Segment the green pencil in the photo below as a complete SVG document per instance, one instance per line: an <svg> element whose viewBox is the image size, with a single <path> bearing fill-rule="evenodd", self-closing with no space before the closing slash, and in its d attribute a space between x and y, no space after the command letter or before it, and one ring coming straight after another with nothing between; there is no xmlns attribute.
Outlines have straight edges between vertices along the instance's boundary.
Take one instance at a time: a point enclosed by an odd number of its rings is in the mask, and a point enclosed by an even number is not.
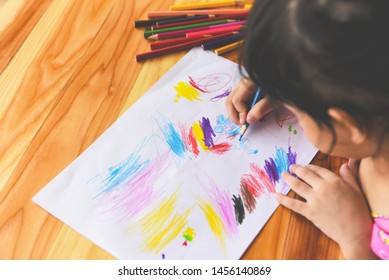
<svg viewBox="0 0 389 280"><path fill-rule="evenodd" d="M144 33L144 37L149 37L156 34L166 32L175 31L193 28L200 27L215 25L220 24L228 23L236 21L237 20L231 20L226 19L222 20L218 20L207 22L193 24L187 25L178 26L167 28L160 29L154 30L146 30Z"/></svg>

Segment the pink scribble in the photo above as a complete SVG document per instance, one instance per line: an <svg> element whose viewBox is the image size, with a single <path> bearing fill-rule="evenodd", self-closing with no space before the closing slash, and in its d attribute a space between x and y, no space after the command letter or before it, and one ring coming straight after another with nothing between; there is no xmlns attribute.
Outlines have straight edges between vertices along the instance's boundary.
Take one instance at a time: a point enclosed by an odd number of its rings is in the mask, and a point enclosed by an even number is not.
<svg viewBox="0 0 389 280"><path fill-rule="evenodd" d="M223 224L227 234L232 237L237 237L239 233L235 215L235 210L232 199L230 194L227 190L223 190L217 187L216 183L214 181L209 175L205 173L205 178L200 179L197 175L197 179L206 191L209 198L214 208L219 216L223 222ZM207 179L207 183L203 183L202 179Z"/></svg>
<svg viewBox="0 0 389 280"><path fill-rule="evenodd" d="M122 217L119 222L137 214L150 206L161 193L155 189L155 183L160 176L166 170L168 166L169 152L151 161L149 165L131 182L127 185L119 189L112 189L109 191L102 194L99 204L106 207L105 212L110 213L114 212Z"/></svg>
<svg viewBox="0 0 389 280"><path fill-rule="evenodd" d="M218 91L224 88L230 83L232 79L231 75L224 73L214 73L216 74L211 74L206 76L202 78L195 79L189 76L189 82L191 86L203 92L204 93L210 93Z"/></svg>

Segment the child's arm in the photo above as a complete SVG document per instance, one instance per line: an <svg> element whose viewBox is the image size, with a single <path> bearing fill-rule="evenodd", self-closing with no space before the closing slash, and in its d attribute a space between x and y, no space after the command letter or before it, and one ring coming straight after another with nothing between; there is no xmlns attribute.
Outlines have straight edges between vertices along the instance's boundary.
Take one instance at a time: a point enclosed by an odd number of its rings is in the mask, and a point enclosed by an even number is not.
<svg viewBox="0 0 389 280"><path fill-rule="evenodd" d="M289 185L296 193L302 197L305 201L294 199L277 193L277 200L286 207L306 217L311 221L329 237L338 243L346 259L378 259L371 250L370 245L372 225L372 220L369 209L364 196L360 189L356 180L347 164L343 164L340 170L340 176L322 167L311 165L304 167L297 165L290 166L290 172L298 176L297 178L288 173L283 173L282 177L285 183Z"/></svg>
<svg viewBox="0 0 389 280"><path fill-rule="evenodd" d="M250 79L242 78L238 84L226 99L226 106L228 114L232 121L238 125L242 125L247 122L250 124L260 119L269 112L272 111L267 97L263 98L250 109L249 108L255 93L257 87Z"/></svg>

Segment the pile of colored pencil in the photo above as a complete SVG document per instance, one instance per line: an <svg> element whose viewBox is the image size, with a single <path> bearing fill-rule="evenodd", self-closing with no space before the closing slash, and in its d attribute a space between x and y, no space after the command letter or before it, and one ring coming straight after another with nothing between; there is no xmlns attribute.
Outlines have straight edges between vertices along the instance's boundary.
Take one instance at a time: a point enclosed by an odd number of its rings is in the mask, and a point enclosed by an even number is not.
<svg viewBox="0 0 389 280"><path fill-rule="evenodd" d="M150 51L135 56L138 62L154 57L192 48L200 45L205 50L212 50L219 55L238 48L243 44L243 34L250 8L244 5L244 0L220 0L214 1L170 6L170 11L154 11L148 12L148 19L135 21L135 28L147 28L144 32L144 37L148 39L150 43ZM226 8L233 6L235 8Z"/></svg>

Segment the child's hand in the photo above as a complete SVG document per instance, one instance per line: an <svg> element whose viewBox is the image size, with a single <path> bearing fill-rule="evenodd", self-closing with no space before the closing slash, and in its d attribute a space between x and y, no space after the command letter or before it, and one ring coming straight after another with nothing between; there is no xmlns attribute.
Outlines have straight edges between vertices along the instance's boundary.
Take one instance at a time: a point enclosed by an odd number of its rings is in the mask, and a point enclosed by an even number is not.
<svg viewBox="0 0 389 280"><path fill-rule="evenodd" d="M293 165L289 168L291 172L299 177L297 178L289 173L283 173L282 177L285 183L291 187L304 201L277 194L277 199L279 203L292 210L304 216L312 222L329 237L339 244L346 258L355 259L367 259L374 258L370 245L372 222L369 209L364 196L350 168L347 164L343 164L340 170L340 176L322 167L311 165L304 167L297 165Z"/></svg>
<svg viewBox="0 0 389 280"><path fill-rule="evenodd" d="M250 124L258 120L271 111L271 108L267 97L262 99L250 110L249 106L251 105L256 90L256 86L250 79L242 78L234 89L226 99L226 105L227 111L229 116L233 122L239 125L243 125L246 121Z"/></svg>

